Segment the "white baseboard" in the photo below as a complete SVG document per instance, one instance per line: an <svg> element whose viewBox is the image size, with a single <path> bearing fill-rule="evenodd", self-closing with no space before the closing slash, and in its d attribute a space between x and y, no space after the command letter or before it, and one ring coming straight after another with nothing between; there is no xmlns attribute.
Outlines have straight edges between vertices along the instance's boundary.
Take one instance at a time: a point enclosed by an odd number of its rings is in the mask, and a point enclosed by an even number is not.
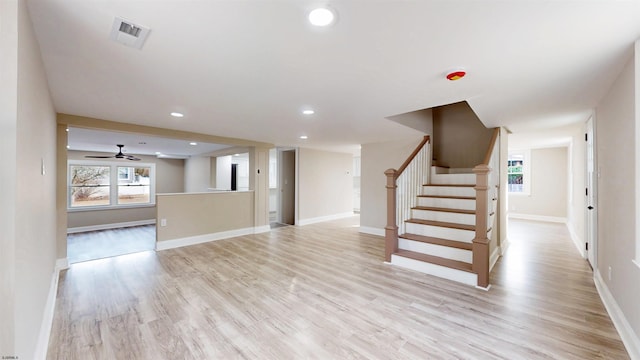
<svg viewBox="0 0 640 360"><path fill-rule="evenodd" d="M509 248L511 243L508 238L509 237L505 237L500 246L501 254L503 256L506 254Z"/></svg>
<svg viewBox="0 0 640 360"><path fill-rule="evenodd" d="M68 269L69 267L69 263L67 258L59 258L61 259L57 259L55 265L55 271L60 272L61 270Z"/></svg>
<svg viewBox="0 0 640 360"><path fill-rule="evenodd" d="M198 244L241 236L254 234L256 232L254 227L247 228L227 231L194 236L157 242L156 243L156 251L159 251L176 248Z"/></svg>
<svg viewBox="0 0 640 360"><path fill-rule="evenodd" d="M585 242L582 241L579 237L575 231L573 224L574 223L568 222L567 223L567 228L570 234L572 241L573 242L582 258L586 258L585 246Z"/></svg>
<svg viewBox="0 0 640 360"><path fill-rule="evenodd" d="M497 246L493 251L490 257L490 267L489 271L491 271L495 265L502 254L502 251L500 246Z"/></svg>
<svg viewBox="0 0 640 360"><path fill-rule="evenodd" d="M68 261L65 257L64 259L57 259L55 265L51 280L49 291L43 314L43 317L34 355L34 359L39 360L45 360L47 355L48 346L54 317L59 277L60 271L68 268Z"/></svg>
<svg viewBox="0 0 640 360"><path fill-rule="evenodd" d="M270 225L263 225L265 226L254 227L254 234L258 234L268 232L272 231Z"/></svg>
<svg viewBox="0 0 640 360"><path fill-rule="evenodd" d="M70 228L67 229L67 234L77 233L84 232L102 230L106 230L111 229L127 227L156 224L156 219L151 219L149 220L145 220L126 222L106 224L95 225Z"/></svg>
<svg viewBox="0 0 640 360"><path fill-rule="evenodd" d="M373 235L381 236L384 237L385 235L385 229L376 228L370 227L360 226L359 228L359 232L362 233Z"/></svg>
<svg viewBox="0 0 640 360"><path fill-rule="evenodd" d="M523 214L513 213L509 213L508 216L510 218L527 220L538 221L548 222L563 223L567 223L567 218L565 217L559 217L547 216L537 215Z"/></svg>
<svg viewBox="0 0 640 360"><path fill-rule="evenodd" d="M608 313L624 344L629 355L632 360L640 360L640 339L626 319L624 314L615 300L615 299L609 290L598 269L595 269L594 276L594 281L599 294Z"/></svg>
<svg viewBox="0 0 640 360"><path fill-rule="evenodd" d="M299 220L297 225L303 226L311 224L340 219L346 218L354 216L354 212L345 212L347 213L342 213L325 216L318 217L306 219L301 219Z"/></svg>

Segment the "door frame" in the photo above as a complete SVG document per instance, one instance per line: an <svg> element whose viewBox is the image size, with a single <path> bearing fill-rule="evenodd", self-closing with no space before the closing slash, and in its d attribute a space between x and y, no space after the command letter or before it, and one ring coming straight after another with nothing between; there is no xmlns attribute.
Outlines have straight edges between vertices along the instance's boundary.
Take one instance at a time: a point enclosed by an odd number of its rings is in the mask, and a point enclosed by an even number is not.
<svg viewBox="0 0 640 360"><path fill-rule="evenodd" d="M294 216L294 224L292 225L298 224L298 215L299 208L298 204L299 184L299 153L298 148L290 147L284 147L280 148L277 148L277 166L278 170L277 185L277 217L276 221L279 223L283 223L282 213L283 215L283 203L282 199L284 170L283 152L290 151L294 151L294 210L293 208Z"/></svg>
<svg viewBox="0 0 640 360"><path fill-rule="evenodd" d="M599 173L597 163L596 149L595 120L593 114L585 123L585 204L584 209L585 215L585 256L590 265L593 269L597 269L597 236L598 232L597 225L597 182Z"/></svg>

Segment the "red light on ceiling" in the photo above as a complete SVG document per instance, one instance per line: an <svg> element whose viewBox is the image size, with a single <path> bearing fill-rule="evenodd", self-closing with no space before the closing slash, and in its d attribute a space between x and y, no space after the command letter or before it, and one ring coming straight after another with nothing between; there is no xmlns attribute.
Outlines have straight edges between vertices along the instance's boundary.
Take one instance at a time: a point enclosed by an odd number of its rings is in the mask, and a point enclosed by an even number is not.
<svg viewBox="0 0 640 360"><path fill-rule="evenodd" d="M453 81L458 80L462 78L466 75L466 72L461 70L457 70L459 71L454 71L447 74L446 77L448 80Z"/></svg>

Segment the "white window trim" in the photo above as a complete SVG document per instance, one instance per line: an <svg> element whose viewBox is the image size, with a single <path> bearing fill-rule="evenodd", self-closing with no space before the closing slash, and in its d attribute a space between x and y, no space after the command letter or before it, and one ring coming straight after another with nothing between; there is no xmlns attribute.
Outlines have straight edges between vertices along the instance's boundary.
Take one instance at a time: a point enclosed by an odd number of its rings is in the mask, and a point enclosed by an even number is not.
<svg viewBox="0 0 640 360"><path fill-rule="evenodd" d="M508 150L508 160L512 154L518 154L523 156L523 192L508 192L508 196L531 196L531 149L527 149L523 150Z"/></svg>
<svg viewBox="0 0 640 360"><path fill-rule="evenodd" d="M125 163L121 161L82 160L68 160L66 169L67 175L66 186L67 212L75 212L120 209L130 208L155 207L155 194L156 176L154 163ZM79 207L71 207L71 199L69 191L70 187L70 165L99 166L107 166L111 167L110 172L110 205L89 206ZM118 171L117 170L118 167L146 167L150 168L150 202L146 203L132 204L117 204Z"/></svg>

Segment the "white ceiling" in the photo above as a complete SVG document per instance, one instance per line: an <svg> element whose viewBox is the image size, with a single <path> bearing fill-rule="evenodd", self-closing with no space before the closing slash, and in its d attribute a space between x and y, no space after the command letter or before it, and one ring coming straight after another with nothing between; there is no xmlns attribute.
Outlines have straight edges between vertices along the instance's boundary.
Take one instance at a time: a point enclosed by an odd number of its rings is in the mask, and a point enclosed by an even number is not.
<svg viewBox="0 0 640 360"><path fill-rule="evenodd" d="M634 1L593 0L465 1L422 0L334 1L328 3L338 13L338 21L330 28L315 28L306 21L306 14L315 6L326 2L298 0L191 1L93 0L29 0L29 8L41 49L55 107L58 112L144 125L267 142L278 145L344 149L354 149L358 144L397 139L417 132L385 118L391 116L466 99L487 127L506 126L515 133L548 128L584 120L609 87L632 52L633 43L640 35L640 2ZM116 15L152 29L141 51L108 39ZM452 83L444 78L448 70L462 66L468 71L468 76ZM317 113L305 117L300 111L310 106ZM174 110L186 113L180 120L168 115ZM299 135L308 135L309 140L300 140Z"/></svg>
<svg viewBox="0 0 640 360"><path fill-rule="evenodd" d="M92 151L112 153L117 153L118 149L117 144L125 145L122 152L126 154L147 155L152 155L186 157L210 153L216 151L231 147L226 145L195 142L196 145L191 145L191 141L171 139L130 133L102 131L70 127L68 133L68 140L67 145L70 150L85 151Z"/></svg>

